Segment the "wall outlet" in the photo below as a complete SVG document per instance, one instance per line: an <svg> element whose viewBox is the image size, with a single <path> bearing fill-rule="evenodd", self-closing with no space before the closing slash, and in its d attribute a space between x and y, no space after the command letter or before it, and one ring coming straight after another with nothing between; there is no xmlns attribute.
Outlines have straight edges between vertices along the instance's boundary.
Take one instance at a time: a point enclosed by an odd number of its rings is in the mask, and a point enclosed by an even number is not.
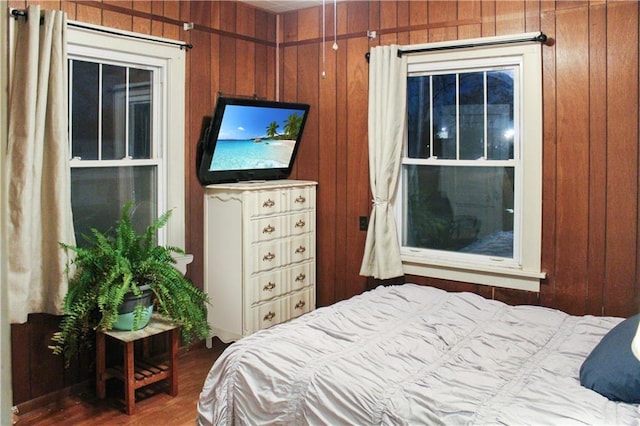
<svg viewBox="0 0 640 426"><path fill-rule="evenodd" d="M359 219L359 230L363 231L367 231L368 229L368 216L360 216Z"/></svg>

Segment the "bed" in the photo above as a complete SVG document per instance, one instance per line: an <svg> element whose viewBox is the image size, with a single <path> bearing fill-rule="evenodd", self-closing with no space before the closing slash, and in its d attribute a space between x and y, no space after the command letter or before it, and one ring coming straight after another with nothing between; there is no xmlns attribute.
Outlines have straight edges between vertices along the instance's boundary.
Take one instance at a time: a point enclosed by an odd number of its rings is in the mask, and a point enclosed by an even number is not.
<svg viewBox="0 0 640 426"><path fill-rule="evenodd" d="M199 399L197 424L204 425L245 424L401 425L434 424L639 424L640 414L637 404L613 401L580 384L580 369L585 359L611 329L620 324L623 319L612 317L572 316L557 310L531 306L511 306L469 293L452 293L426 286L405 284L398 286L380 287L336 304L318 309L292 321L256 333L230 345L215 362L206 379Z"/></svg>

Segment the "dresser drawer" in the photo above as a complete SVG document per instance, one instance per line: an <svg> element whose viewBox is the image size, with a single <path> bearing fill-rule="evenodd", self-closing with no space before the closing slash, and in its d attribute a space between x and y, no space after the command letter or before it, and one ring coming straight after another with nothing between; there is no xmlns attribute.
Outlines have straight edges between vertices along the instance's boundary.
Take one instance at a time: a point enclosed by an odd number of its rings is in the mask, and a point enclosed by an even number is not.
<svg viewBox="0 0 640 426"><path fill-rule="evenodd" d="M265 241L280 238L286 235L289 227L288 223L283 216L276 216L274 217L269 217L252 221L252 237L255 242Z"/></svg>
<svg viewBox="0 0 640 426"><path fill-rule="evenodd" d="M252 236L253 242L258 242L271 240L289 236L305 234L313 231L314 225L310 211L285 215L278 215L255 219L251 222L252 226Z"/></svg>
<svg viewBox="0 0 640 426"><path fill-rule="evenodd" d="M284 321L288 318L286 310L288 306L282 302L289 299L279 299L251 308L252 316L252 322L253 328L252 333L258 330L267 328Z"/></svg>
<svg viewBox="0 0 640 426"><path fill-rule="evenodd" d="M252 218L253 217L276 214L287 210L287 201L281 190L271 190L269 191L259 191L251 198L253 205L251 209L250 209Z"/></svg>
<svg viewBox="0 0 640 426"><path fill-rule="evenodd" d="M267 301L288 292L289 290L287 283L288 277L287 271L283 270L276 270L276 271L259 274L251 278L250 283L251 293L249 303L253 305L263 301Z"/></svg>
<svg viewBox="0 0 640 426"><path fill-rule="evenodd" d="M288 242L287 247L288 255L289 255L288 259L290 263L295 263L304 261L315 257L315 245L311 243L311 237L307 235L305 236L291 238Z"/></svg>
<svg viewBox="0 0 640 426"><path fill-rule="evenodd" d="M308 262L303 264L259 274L252 277L250 281L251 292L249 296L249 304L254 305L269 300L292 291L296 291L308 286L316 280L313 274L315 270L315 262Z"/></svg>
<svg viewBox="0 0 640 426"><path fill-rule="evenodd" d="M300 265L293 266L286 271L287 276L286 280L290 283L290 291L294 291L310 285L315 282L315 278L312 274L314 273L315 269L315 262L308 262Z"/></svg>
<svg viewBox="0 0 640 426"><path fill-rule="evenodd" d="M295 235L299 235L311 232L313 232L315 225L312 219L312 216L310 212L303 212L301 213L296 213L286 216L286 226L287 230L286 233L291 236Z"/></svg>
<svg viewBox="0 0 640 426"><path fill-rule="evenodd" d="M270 327L288 320L297 317L314 309L313 304L313 298L311 292L314 291L314 287L310 287L295 293L251 308L248 317L248 324L249 332L253 332Z"/></svg>
<svg viewBox="0 0 640 426"><path fill-rule="evenodd" d="M288 248L283 250L283 243L286 248L288 246L281 241L278 240L270 242L255 244L251 247L251 252L250 259L248 259L248 264L251 268L249 273L257 273L263 271L267 271L287 264L288 252Z"/></svg>
<svg viewBox="0 0 640 426"><path fill-rule="evenodd" d="M303 314L308 312L312 309L311 305L311 301L310 294L311 289L307 289L292 295L287 298L289 303L289 319L297 317Z"/></svg>
<svg viewBox="0 0 640 426"><path fill-rule="evenodd" d="M286 209L289 211L294 211L315 208L315 200L313 197L315 194L310 187L300 187L298 188L292 188L287 191L286 195L287 201L287 205Z"/></svg>

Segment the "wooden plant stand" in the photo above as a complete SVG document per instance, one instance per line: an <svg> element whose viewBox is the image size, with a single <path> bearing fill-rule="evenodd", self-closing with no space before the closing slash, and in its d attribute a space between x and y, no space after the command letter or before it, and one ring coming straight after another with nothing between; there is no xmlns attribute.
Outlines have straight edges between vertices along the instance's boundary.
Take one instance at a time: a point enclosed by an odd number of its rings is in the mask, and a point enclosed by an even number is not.
<svg viewBox="0 0 640 426"><path fill-rule="evenodd" d="M111 378L119 379L124 383L125 403L125 412L130 415L135 413L135 390L162 380L167 380L169 384L168 393L172 396L178 395L177 356L179 341L179 327L169 320L154 314L146 327L136 331L123 331L113 330L96 332L96 392L98 398L104 399L106 395L106 381ZM147 339L152 336L165 333L169 350L164 361L150 360ZM123 365L107 368L105 354L106 336L123 345L124 352ZM142 338L143 344L142 359L134 361L134 343Z"/></svg>

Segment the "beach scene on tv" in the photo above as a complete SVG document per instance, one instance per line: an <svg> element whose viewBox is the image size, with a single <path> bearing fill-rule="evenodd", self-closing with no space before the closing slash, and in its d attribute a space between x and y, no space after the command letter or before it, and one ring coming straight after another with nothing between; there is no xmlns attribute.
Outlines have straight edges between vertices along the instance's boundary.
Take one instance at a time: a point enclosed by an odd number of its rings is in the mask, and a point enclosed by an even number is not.
<svg viewBox="0 0 640 426"><path fill-rule="evenodd" d="M279 168L287 168L293 153L295 143L303 121L304 110L240 105L227 105L224 112L211 164L209 168L210 171Z"/></svg>

